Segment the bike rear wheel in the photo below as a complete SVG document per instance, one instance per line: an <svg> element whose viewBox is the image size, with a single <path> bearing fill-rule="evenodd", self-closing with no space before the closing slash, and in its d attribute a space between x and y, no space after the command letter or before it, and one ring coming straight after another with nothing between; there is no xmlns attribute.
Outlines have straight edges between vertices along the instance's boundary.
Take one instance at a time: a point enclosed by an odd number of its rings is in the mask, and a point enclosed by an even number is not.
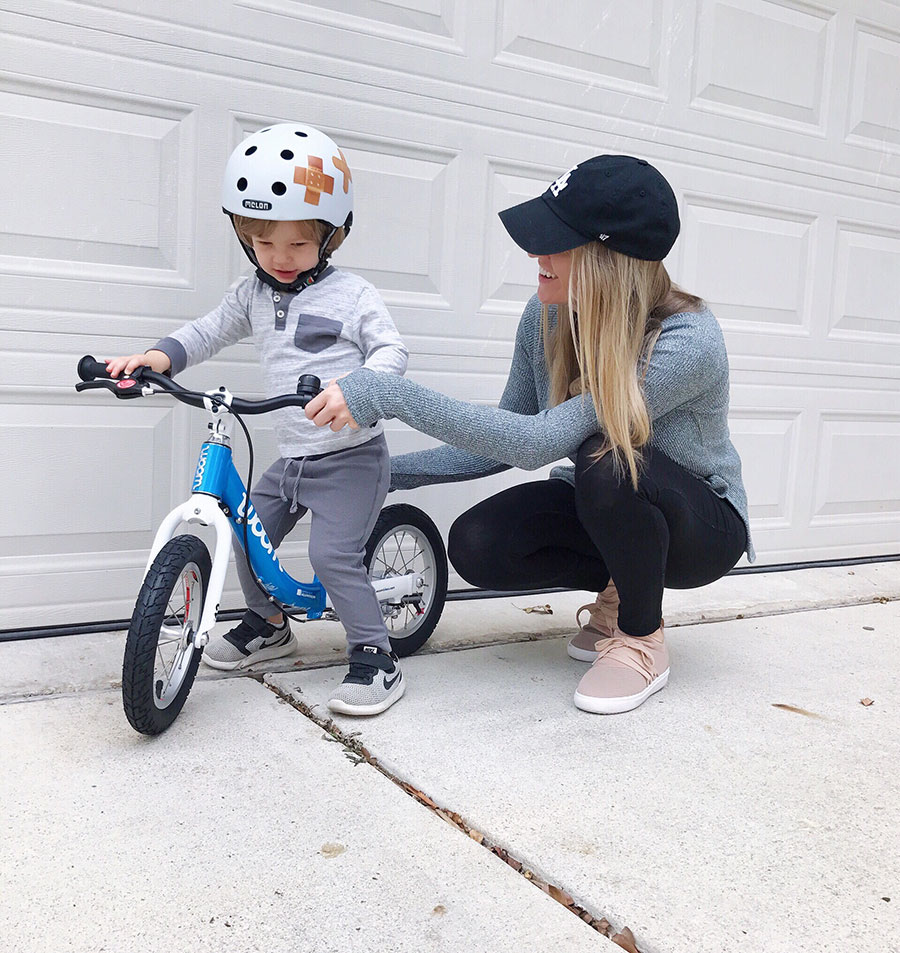
<svg viewBox="0 0 900 953"><path fill-rule="evenodd" d="M182 709L194 680L202 653L195 643L210 578L211 562L206 545L194 535L182 535L172 539L161 549L148 571L137 599L126 641L122 678L123 707L129 722L135 730L148 735L157 735L170 726Z"/></svg>
<svg viewBox="0 0 900 953"><path fill-rule="evenodd" d="M407 504L396 504L382 509L366 547L365 565L372 580L413 573L422 578L421 593L417 600L399 604L381 603L393 651L400 657L408 656L425 644L439 621L446 598L448 578L448 566L445 548L439 532L432 520L422 510Z"/></svg>

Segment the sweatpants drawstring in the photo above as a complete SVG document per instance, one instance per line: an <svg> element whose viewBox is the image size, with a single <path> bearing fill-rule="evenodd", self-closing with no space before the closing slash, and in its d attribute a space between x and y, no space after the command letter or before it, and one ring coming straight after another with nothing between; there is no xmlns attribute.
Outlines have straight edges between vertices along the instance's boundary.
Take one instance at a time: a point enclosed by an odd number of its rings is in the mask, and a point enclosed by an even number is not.
<svg viewBox="0 0 900 953"><path fill-rule="evenodd" d="M299 485L303 467L304 458L291 458L287 460L279 482L279 495L283 502L291 502L289 513L294 514L300 506L299 499ZM292 464L296 465L297 470L290 499L286 495L285 490L288 474Z"/></svg>

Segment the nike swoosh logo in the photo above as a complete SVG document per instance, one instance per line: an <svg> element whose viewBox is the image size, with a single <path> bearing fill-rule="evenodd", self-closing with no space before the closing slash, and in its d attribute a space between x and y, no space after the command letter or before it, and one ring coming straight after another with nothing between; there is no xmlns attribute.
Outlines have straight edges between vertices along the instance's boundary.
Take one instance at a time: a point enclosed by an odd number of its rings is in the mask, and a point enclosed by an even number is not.
<svg viewBox="0 0 900 953"><path fill-rule="evenodd" d="M398 671L393 679L388 679L387 675L385 675L384 680L384 689L389 690L401 677L402 673Z"/></svg>

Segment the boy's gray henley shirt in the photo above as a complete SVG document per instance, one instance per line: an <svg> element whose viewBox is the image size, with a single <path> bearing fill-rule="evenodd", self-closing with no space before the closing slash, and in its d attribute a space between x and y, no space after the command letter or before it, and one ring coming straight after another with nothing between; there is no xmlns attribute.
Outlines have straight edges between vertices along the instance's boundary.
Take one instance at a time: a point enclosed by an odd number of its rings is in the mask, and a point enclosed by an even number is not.
<svg viewBox="0 0 900 953"><path fill-rule="evenodd" d="M404 374L409 354L376 288L361 277L329 266L310 287L295 293L277 292L254 276L241 279L212 312L187 324L152 346L169 356L174 374L204 361L223 348L251 335L256 344L264 374L265 397L296 393L299 375L315 374L324 386L333 378L364 367L391 376ZM275 410L271 413L279 451L283 458L315 455L360 445L381 434L382 424L353 430L347 427L338 432L314 426L300 407Z"/></svg>

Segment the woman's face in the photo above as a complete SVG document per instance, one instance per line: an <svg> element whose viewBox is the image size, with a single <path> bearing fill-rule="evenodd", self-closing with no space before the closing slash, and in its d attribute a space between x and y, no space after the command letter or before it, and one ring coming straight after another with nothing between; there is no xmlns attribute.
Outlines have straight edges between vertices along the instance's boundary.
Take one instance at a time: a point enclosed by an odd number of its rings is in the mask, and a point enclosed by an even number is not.
<svg viewBox="0 0 900 953"><path fill-rule="evenodd" d="M534 255L529 253L529 257L537 260L539 270L537 295L542 304L566 304L568 300L569 277L571 268L571 251L566 251L561 253L552 255Z"/></svg>

